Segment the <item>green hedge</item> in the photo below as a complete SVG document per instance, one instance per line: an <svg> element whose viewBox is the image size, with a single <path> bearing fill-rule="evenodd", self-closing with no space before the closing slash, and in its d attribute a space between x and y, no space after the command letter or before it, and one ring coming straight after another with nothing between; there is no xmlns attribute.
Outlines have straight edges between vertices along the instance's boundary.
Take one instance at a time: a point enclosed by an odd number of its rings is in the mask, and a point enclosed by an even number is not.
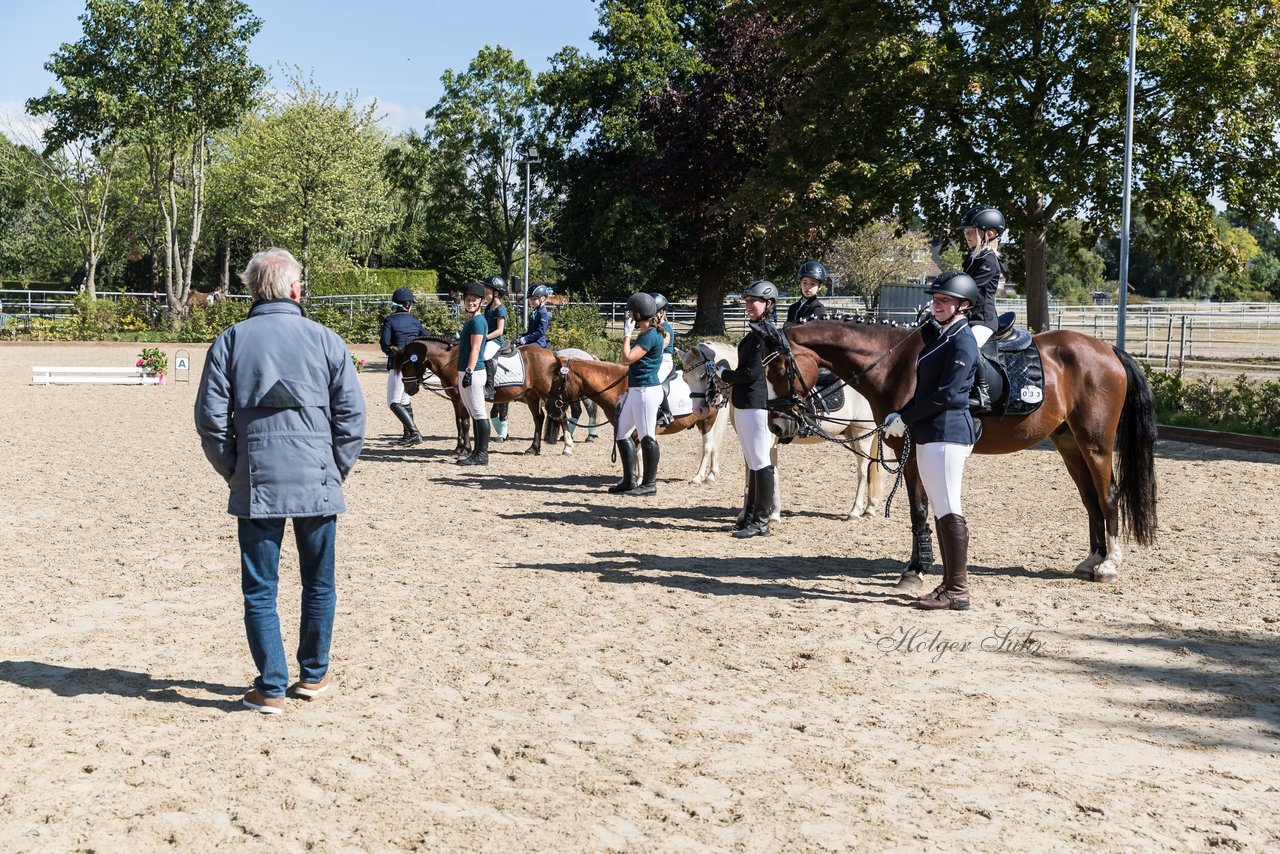
<svg viewBox="0 0 1280 854"><path fill-rule="evenodd" d="M434 270L420 270L393 268L370 269L357 267L336 270L318 269L311 274L311 294L319 296L370 294L390 294L398 287L408 287L420 297L437 293L438 273Z"/></svg>
<svg viewBox="0 0 1280 854"><path fill-rule="evenodd" d="M1154 395L1158 420L1168 425L1257 435L1280 438L1280 381L1253 380L1243 374L1227 384L1214 379L1192 380L1183 378L1174 373L1165 373L1143 365Z"/></svg>

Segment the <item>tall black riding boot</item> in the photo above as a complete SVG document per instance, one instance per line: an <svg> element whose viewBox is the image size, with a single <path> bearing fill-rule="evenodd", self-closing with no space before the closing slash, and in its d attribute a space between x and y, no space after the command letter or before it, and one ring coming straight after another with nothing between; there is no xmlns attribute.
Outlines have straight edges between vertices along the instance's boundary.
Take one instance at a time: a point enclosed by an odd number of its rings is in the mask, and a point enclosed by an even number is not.
<svg viewBox="0 0 1280 854"><path fill-rule="evenodd" d="M642 496L656 494L656 474L660 456L658 443L654 437L646 436L640 440L640 448L643 461L643 480L638 486L626 492L627 495Z"/></svg>
<svg viewBox="0 0 1280 854"><path fill-rule="evenodd" d="M748 538L758 536L770 536L769 523L775 489L775 468L771 465L751 472L757 495L755 509L747 525L732 535L736 538Z"/></svg>
<svg viewBox="0 0 1280 854"><path fill-rule="evenodd" d="M937 519L938 535L944 562L944 583L939 589L917 601L917 607L932 610L966 610L970 608L969 590L967 580L968 529L966 519L958 514L949 514Z"/></svg>
<svg viewBox="0 0 1280 854"><path fill-rule="evenodd" d="M489 459L488 451L491 432L491 427L489 419L473 420L473 429L475 448L474 454L456 462L460 465L474 465L487 466Z"/></svg>
<svg viewBox="0 0 1280 854"><path fill-rule="evenodd" d="M484 361L486 372L486 381L484 391L484 399L491 402L495 397L495 359L489 359Z"/></svg>
<svg viewBox="0 0 1280 854"><path fill-rule="evenodd" d="M388 407L402 424L406 435L400 440L399 444L407 446L418 444L422 442L422 437L413 420L411 411L406 405L398 404L392 404Z"/></svg>
<svg viewBox="0 0 1280 854"><path fill-rule="evenodd" d="M748 470L746 493L742 515L735 522L730 530L735 532L743 529L752 523L758 498L757 484L758 480L754 473Z"/></svg>
<svg viewBox="0 0 1280 854"><path fill-rule="evenodd" d="M636 484L636 467L637 459L635 443L629 438L616 441L616 448L623 467L623 479L618 483L608 488L608 492L614 494L626 493L635 488Z"/></svg>

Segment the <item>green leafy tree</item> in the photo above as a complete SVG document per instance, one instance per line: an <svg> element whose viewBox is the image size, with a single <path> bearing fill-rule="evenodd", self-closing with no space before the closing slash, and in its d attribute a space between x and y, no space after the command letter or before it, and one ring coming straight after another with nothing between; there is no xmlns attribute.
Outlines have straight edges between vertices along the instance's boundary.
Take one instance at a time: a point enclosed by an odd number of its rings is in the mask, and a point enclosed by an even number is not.
<svg viewBox="0 0 1280 854"><path fill-rule="evenodd" d="M358 109L354 92L344 97L319 91L313 82L295 74L290 92L268 99L262 111L249 115L235 132L226 134L213 174L211 197L232 231L252 243L265 243L295 248L303 268L304 296L310 296L310 273L321 257L340 261L351 256L367 259L378 237L391 225L393 214L381 165L387 140L376 124L376 103Z"/></svg>
<svg viewBox="0 0 1280 854"><path fill-rule="evenodd" d="M17 165L27 158L39 157L36 153L13 142L4 134L0 132L0 280L48 282L65 281L77 265L78 253L75 244L44 202L40 178L30 170Z"/></svg>
<svg viewBox="0 0 1280 854"><path fill-rule="evenodd" d="M1002 208L1024 256L1029 325L1047 327L1046 246L1053 220L1082 214L1100 225L1114 225L1120 208L1129 4L1116 2L1026 0L971 6L939 1L924 4L921 25L934 39L927 65L934 87L923 111L920 186L923 206L931 221L955 222L963 208L978 201ZM1142 5L1136 102L1134 165L1146 216L1171 243L1169 251L1196 259L1203 269L1225 260L1231 249L1222 242L1208 198L1213 193L1250 212L1280 210L1280 147L1276 137L1280 92L1273 82L1280 77L1280 1L1228 5L1214 0L1153 0Z"/></svg>
<svg viewBox="0 0 1280 854"><path fill-rule="evenodd" d="M247 59L248 43L262 25L242 0L87 0L85 13L80 16L84 34L76 44L63 44L46 65L64 88L27 101L28 113L48 116L53 122L44 135L47 153L78 139L95 145L134 141L145 150L151 187L164 229L165 285L171 312L180 317L191 288L204 211L210 135L240 119L265 75Z"/></svg>
<svg viewBox="0 0 1280 854"><path fill-rule="evenodd" d="M869 312L874 313L878 310L881 290L884 286L920 280L925 270L929 255L923 233L901 230L895 221L882 221L866 225L849 236L837 239L825 257L829 270L837 276L844 291L862 298Z"/></svg>
<svg viewBox="0 0 1280 854"><path fill-rule="evenodd" d="M525 151L541 139L543 118L537 104L533 77L528 65L502 46L487 46L478 53L465 72L447 71L442 78L444 93L439 102L426 113L426 128L421 136L411 133L405 142L414 152L418 171L425 176L425 203L428 216L435 221L451 224L461 231L453 236L460 246L471 240L483 246L503 276L510 277L517 251L524 241L524 177L520 162ZM533 193L541 199L541 191L535 183Z"/></svg>
<svg viewBox="0 0 1280 854"><path fill-rule="evenodd" d="M567 46L552 58L550 70L538 77L539 98L547 110L547 141L538 170L551 190L552 206L544 232L547 249L563 260L563 279L570 290L617 298L658 281L667 248L677 238L659 200L644 190L637 173L661 152L651 133L641 126L641 111L647 97L670 85L686 87L705 66L701 54L714 36L716 22L725 5L724 0L606 0L600 4L599 26L592 38L597 48L592 54ZM693 293L697 283L671 271L661 283L673 297Z"/></svg>
<svg viewBox="0 0 1280 854"><path fill-rule="evenodd" d="M1097 241L1096 236L1082 219L1073 217L1056 221L1053 225L1049 236L1046 263L1046 280L1049 291L1061 301L1082 304L1092 302L1092 293L1104 288L1105 260L1095 249Z"/></svg>

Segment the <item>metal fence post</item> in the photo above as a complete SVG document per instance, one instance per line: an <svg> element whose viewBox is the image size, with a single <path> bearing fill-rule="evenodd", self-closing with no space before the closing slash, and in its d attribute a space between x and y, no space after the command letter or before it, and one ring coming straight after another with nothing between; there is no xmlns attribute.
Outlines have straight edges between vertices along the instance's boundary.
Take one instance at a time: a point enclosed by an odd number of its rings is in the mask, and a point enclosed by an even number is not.
<svg viewBox="0 0 1280 854"><path fill-rule="evenodd" d="M1184 314L1181 318L1181 324L1179 354L1177 375L1181 378L1184 372L1184 364L1186 348L1187 336L1188 317Z"/></svg>
<svg viewBox="0 0 1280 854"><path fill-rule="evenodd" d="M1168 317L1168 323L1166 341L1166 346L1164 360L1164 369L1167 374L1170 368L1173 319L1172 313Z"/></svg>

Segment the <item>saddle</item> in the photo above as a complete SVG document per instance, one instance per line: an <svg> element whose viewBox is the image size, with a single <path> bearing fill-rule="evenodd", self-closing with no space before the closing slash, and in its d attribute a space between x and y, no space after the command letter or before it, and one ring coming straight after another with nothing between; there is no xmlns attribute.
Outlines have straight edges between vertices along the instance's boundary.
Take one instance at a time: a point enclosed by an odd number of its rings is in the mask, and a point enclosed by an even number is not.
<svg viewBox="0 0 1280 854"><path fill-rule="evenodd" d="M1038 348L1028 330L1014 327L1015 313L1007 312L999 316L996 331L981 348L977 376L970 398L970 410L973 415L1025 415L1035 411L1043 403L1044 391L1043 366Z"/></svg>
<svg viewBox="0 0 1280 854"><path fill-rule="evenodd" d="M817 404L821 412L826 413L837 412L843 408L845 401L844 382L832 372L820 367L815 386Z"/></svg>
<svg viewBox="0 0 1280 854"><path fill-rule="evenodd" d="M693 410L692 391L688 384L683 377L683 371L676 368L661 382L667 413L673 418L691 414Z"/></svg>
<svg viewBox="0 0 1280 854"><path fill-rule="evenodd" d="M506 340L501 348L495 353L495 357L510 357L518 353L517 346L514 339Z"/></svg>

